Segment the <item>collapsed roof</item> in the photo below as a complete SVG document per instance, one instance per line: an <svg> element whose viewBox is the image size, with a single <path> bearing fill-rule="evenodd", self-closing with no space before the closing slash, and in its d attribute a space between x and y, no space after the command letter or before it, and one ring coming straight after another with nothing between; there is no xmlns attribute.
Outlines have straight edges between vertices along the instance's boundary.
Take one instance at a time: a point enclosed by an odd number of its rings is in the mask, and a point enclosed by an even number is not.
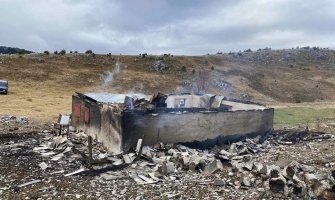
<svg viewBox="0 0 335 200"><path fill-rule="evenodd" d="M128 109L132 109L143 108L144 104L148 108L167 108L182 109L193 108L212 109L227 110L231 111L242 110L262 110L266 108L265 106L256 103L248 102L243 102L239 100L235 99L231 99L223 96L211 94L198 95L188 94L168 94L158 93L151 95L147 95L139 93L120 94L110 93L102 92L104 93L88 93L84 94L78 93L77 94L81 95L90 100L94 101L98 103L109 104L122 104L128 107ZM142 106L138 106L140 103Z"/></svg>

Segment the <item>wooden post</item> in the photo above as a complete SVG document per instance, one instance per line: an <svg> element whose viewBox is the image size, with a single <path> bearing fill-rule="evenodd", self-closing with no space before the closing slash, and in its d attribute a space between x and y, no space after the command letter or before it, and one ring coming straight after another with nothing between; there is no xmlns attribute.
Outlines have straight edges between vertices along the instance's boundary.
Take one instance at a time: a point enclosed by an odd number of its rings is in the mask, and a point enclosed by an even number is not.
<svg viewBox="0 0 335 200"><path fill-rule="evenodd" d="M68 125L67 128L67 139L69 136L69 129L70 125Z"/></svg>
<svg viewBox="0 0 335 200"><path fill-rule="evenodd" d="M89 152L88 164L91 169L92 166L92 159L93 161L92 154L92 137L90 136L88 136L88 154Z"/></svg>
<svg viewBox="0 0 335 200"><path fill-rule="evenodd" d="M59 136L62 135L62 125L59 124Z"/></svg>

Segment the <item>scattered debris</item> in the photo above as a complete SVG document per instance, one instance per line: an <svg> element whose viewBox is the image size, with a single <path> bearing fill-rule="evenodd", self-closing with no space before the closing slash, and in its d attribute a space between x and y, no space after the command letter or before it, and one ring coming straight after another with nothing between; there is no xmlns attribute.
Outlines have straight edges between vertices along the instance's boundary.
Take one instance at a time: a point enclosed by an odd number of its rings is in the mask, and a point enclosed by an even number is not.
<svg viewBox="0 0 335 200"><path fill-rule="evenodd" d="M81 169L75 171L64 175L66 177L78 174L83 172L87 170L85 168L81 168Z"/></svg>
<svg viewBox="0 0 335 200"><path fill-rule="evenodd" d="M333 143L335 139L331 133L309 132L289 130L276 131L264 138L248 138L242 141L204 150L191 148L178 144L159 144L152 146L142 146L142 139L138 140L136 146L133 147L134 151L116 155L106 152L100 143L95 140L92 141L92 158L91 169L87 165L87 160L89 156L88 146L88 136L84 133L73 130L65 137L44 129L40 132L25 138L17 137L9 137L0 141L0 169L7 170L4 166L19 162L21 163L11 167L26 171L21 177L10 176L5 172L0 174L0 194L7 198L11 187L14 191L27 192L23 187L37 183L42 180L35 180L16 186L16 180L29 180L33 176L39 178L41 174L49 176L45 181L48 186L39 186L41 191L54 191L48 194L55 198L58 193L54 187L61 181L75 187L81 188L84 182L88 188L99 188L93 196L89 196L81 189L66 190L66 195L72 198L104 197L105 188L108 188L113 195L122 195L136 193L136 197L143 197L148 194L157 195L161 198L200 198L199 190L203 192L205 196L213 199L223 197L230 199L237 198L254 199L289 198L307 199L320 198L329 199L334 196L335 172L332 168L334 162L329 156L325 154L324 145ZM332 149L332 146L326 148Z"/></svg>
<svg viewBox="0 0 335 200"><path fill-rule="evenodd" d="M155 62L154 66L153 66L156 71L159 72L163 71L166 67L165 63L161 60L159 60Z"/></svg>
<svg viewBox="0 0 335 200"><path fill-rule="evenodd" d="M47 169L49 166L44 162L43 162L39 164L39 167L43 170Z"/></svg>
<svg viewBox="0 0 335 200"><path fill-rule="evenodd" d="M21 184L16 187L20 188L30 185L35 184L41 182L41 180L32 180L32 181Z"/></svg>

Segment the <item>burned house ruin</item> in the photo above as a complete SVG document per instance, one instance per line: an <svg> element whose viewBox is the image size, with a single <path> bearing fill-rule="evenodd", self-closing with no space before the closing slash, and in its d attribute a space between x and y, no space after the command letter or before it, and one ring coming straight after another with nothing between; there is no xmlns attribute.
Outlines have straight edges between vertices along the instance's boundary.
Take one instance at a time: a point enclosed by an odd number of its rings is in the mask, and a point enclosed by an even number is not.
<svg viewBox="0 0 335 200"><path fill-rule="evenodd" d="M159 93L154 95L134 94L88 93L86 94L77 93L72 98L72 125L80 130L82 130L104 144L109 151L116 153L129 150L136 147L138 139L143 139L142 145L153 145L160 142L167 143L179 143L200 148L205 148L224 143L236 141L247 137L262 136L272 131L273 127L273 123L274 109L259 105L228 99L222 96L212 95L208 94L204 95L193 95L189 94L177 95L167 95Z"/></svg>

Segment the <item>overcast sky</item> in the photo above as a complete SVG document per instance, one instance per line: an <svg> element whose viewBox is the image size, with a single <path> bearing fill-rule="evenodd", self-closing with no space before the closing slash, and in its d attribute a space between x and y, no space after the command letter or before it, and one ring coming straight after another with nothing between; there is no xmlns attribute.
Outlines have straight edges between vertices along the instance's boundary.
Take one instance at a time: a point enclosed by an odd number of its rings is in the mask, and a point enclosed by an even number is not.
<svg viewBox="0 0 335 200"><path fill-rule="evenodd" d="M274 49L301 46L317 46L335 48L335 0L217 0L114 0L0 0L0 46L9 46L23 48L39 52L46 50L52 51L60 49L84 51L91 48L96 53L129 54L137 54L146 52L150 54L158 54L167 53L193 55L199 55L221 51L225 52L270 47Z"/></svg>

